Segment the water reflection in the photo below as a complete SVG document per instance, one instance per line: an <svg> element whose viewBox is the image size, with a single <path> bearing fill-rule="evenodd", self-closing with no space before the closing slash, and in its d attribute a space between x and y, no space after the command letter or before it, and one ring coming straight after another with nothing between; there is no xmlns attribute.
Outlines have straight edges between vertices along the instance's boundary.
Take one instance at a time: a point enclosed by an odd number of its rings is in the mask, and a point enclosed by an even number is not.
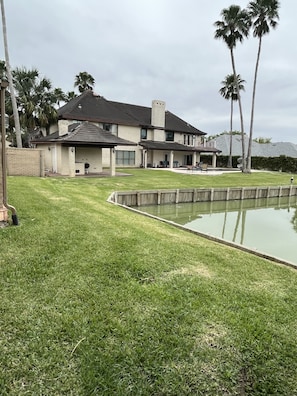
<svg viewBox="0 0 297 396"><path fill-rule="evenodd" d="M188 228L243 245L250 248L256 249L264 253L270 254L297 264L297 196L292 197L263 199L251 200L191 203L171 205L147 206L140 209L146 212L182 225Z"/></svg>

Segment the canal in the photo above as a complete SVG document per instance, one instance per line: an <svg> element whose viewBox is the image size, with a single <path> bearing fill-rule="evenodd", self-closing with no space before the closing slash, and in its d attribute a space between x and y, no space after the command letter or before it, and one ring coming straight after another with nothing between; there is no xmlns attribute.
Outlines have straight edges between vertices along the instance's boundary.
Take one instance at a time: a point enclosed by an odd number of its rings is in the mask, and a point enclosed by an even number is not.
<svg viewBox="0 0 297 396"><path fill-rule="evenodd" d="M226 201L186 203L163 205L154 205L139 207L137 209L155 216L171 221L191 230L201 232L210 236L217 237L278 258L293 263L297 265L297 196L289 197L269 198Z"/></svg>

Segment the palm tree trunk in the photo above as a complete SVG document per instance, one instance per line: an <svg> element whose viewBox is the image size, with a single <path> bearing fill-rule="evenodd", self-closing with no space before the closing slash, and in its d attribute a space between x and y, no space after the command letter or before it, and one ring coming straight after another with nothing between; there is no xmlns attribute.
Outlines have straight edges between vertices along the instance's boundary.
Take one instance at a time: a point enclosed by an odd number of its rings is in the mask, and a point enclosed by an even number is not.
<svg viewBox="0 0 297 396"><path fill-rule="evenodd" d="M22 148L22 144L20 124L19 117L14 89L11 70L10 66L8 48L7 31L6 26L6 22L4 4L4 0L0 0L1 2L2 25L3 31L4 48L5 52L5 58L7 74L9 85L12 104L14 118L15 130L17 146L18 148Z"/></svg>
<svg viewBox="0 0 297 396"><path fill-rule="evenodd" d="M229 134L230 136L229 155L227 167L230 168L232 168L232 144L233 132L232 134L233 128L233 100L231 96L231 103L230 120L230 130Z"/></svg>
<svg viewBox="0 0 297 396"><path fill-rule="evenodd" d="M245 148L245 144L244 137L245 139L244 130L243 113L242 109L241 98L240 92L238 84L238 80L236 77L236 88L237 92L238 100L240 115L241 132L242 140L242 172L246 173L246 165ZM232 47L230 50L231 54L231 59L233 72L235 77L237 76L235 65L234 54L233 55L233 50Z"/></svg>
<svg viewBox="0 0 297 396"><path fill-rule="evenodd" d="M262 38L260 35L259 39L259 43L257 57L254 76L253 89L252 97L251 116L250 122L249 141L247 157L247 170L250 174L251 170L251 155L253 130L254 116L255 101L256 87L259 64L259 63L261 51Z"/></svg>

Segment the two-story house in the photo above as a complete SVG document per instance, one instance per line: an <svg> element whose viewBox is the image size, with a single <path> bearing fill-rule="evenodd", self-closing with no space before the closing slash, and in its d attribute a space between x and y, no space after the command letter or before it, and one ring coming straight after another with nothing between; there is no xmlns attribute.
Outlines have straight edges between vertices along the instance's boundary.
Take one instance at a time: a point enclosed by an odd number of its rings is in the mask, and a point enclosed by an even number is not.
<svg viewBox="0 0 297 396"><path fill-rule="evenodd" d="M116 102L107 100L103 97L95 94L92 90L88 90L66 104L58 110L58 122L50 127L50 134L33 141L37 148L42 148L45 152L45 167L54 172L72 176L86 173L100 173L104 167L110 168L110 174L115 175L115 167L175 167L193 165L200 161L201 153L212 153L212 166L216 166L216 156L219 151L215 148L203 146L203 136L207 134L202 132L165 109L165 102L158 100L153 100L151 108L147 107Z"/></svg>

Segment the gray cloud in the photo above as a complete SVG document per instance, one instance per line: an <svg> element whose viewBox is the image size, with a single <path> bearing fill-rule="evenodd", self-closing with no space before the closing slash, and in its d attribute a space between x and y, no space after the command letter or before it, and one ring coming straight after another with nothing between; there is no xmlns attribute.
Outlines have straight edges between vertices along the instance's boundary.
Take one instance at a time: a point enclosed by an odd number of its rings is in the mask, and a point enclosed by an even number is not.
<svg viewBox="0 0 297 396"><path fill-rule="evenodd" d="M42 74L51 79L54 85L66 91L73 90L74 76L81 71L86 71L93 75L96 81L95 91L108 99L149 106L153 99L165 100L168 109L195 126L211 135L229 129L229 114L230 104L218 94L220 83L231 70L230 54L223 43L214 39L214 22L219 19L221 10L235 3L245 8L248 1L213 0L208 2L201 0L111 0L107 1L89 0L83 2L76 0L29 0L23 1L11 0L5 2L11 66L37 67ZM296 83L297 79L296 63L297 55L292 35L297 4L295 0L281 1L279 27L263 40L263 45L257 90L254 132L255 137L270 137L274 141L290 141L297 143ZM238 73L247 81L243 101L246 131L248 130L252 83L258 43L253 37L238 47L235 53ZM239 128L239 116L235 113L235 128Z"/></svg>

